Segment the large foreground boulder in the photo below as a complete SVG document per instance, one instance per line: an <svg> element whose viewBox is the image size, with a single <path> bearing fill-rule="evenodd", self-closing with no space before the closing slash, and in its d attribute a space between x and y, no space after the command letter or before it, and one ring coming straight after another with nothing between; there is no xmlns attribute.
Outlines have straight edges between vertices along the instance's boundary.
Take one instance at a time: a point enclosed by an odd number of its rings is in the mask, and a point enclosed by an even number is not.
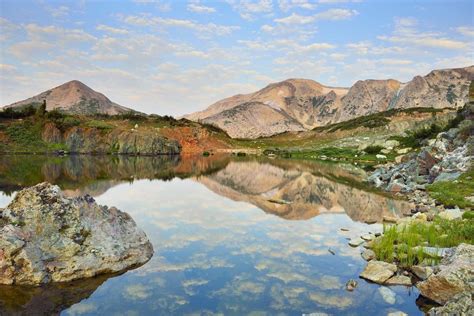
<svg viewBox="0 0 474 316"><path fill-rule="evenodd" d="M4 209L0 209L0 284L13 284L36 285L52 282L62 282L94 276L99 274L119 272L143 264L149 260L153 254L153 248L143 231L139 229L129 215L113 207L100 206L88 195L77 198L66 198L58 187L47 183L43 183L20 191L11 203Z"/></svg>
<svg viewBox="0 0 474 316"><path fill-rule="evenodd" d="M416 285L422 295L433 300L438 303L443 305L449 302L457 295L461 293L474 293L474 245L465 244L461 244L445 256L441 262L438 273L430 275L427 280L420 282Z"/></svg>

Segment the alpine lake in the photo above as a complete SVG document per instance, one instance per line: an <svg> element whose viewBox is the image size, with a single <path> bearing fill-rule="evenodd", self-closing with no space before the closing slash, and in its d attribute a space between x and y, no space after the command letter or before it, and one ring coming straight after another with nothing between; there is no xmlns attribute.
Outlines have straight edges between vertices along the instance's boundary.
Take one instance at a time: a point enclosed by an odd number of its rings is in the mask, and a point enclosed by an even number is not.
<svg viewBox="0 0 474 316"><path fill-rule="evenodd" d="M408 203L372 189L363 183L364 171L351 165L300 160L239 157L224 155L189 157L170 156L144 157L71 155L62 157L34 155L2 155L0 159L0 207L6 207L19 189L45 181L59 185L68 196L91 195L100 204L114 206L130 214L140 228L144 230L154 246L154 256L147 264L119 275L105 275L75 282L36 287L0 286L0 315L269 315L300 315L314 313L334 315L386 315L391 312L402 311L410 315L423 314L423 301L415 287L391 286L389 292L382 286L360 279L359 275L366 265L360 254L362 247L354 248L348 245L348 239L370 232L381 232L383 216L400 217L408 207ZM345 285L352 278L359 283L353 292L347 291Z"/></svg>

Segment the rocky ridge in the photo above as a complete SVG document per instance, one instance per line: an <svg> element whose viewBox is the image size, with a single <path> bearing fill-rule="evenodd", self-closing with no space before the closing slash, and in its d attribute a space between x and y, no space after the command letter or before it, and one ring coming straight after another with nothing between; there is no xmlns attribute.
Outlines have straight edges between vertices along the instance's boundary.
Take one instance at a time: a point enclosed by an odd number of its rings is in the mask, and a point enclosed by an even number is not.
<svg viewBox="0 0 474 316"><path fill-rule="evenodd" d="M153 248L144 232L138 228L132 218L127 214L113 207L100 206L96 204L93 198L87 195L79 198L66 198L58 187L45 182L19 192L11 203L5 208L0 210L0 284L37 285L53 282L65 282L94 276L99 274L119 272L143 264L149 260L153 254Z"/></svg>
<svg viewBox="0 0 474 316"><path fill-rule="evenodd" d="M234 138L255 138L273 135L286 131L294 131L309 130L317 127L349 120L361 116L392 109L402 109L415 107L444 108L458 108L462 106L468 101L469 85L474 78L474 65L464 68L435 70L424 76L417 76L407 83L402 83L396 80L370 80L358 81L350 88L339 88L325 86L315 81L303 79L290 79L270 85L254 93L238 95L216 102L204 110L184 116L189 119L217 125ZM283 121L275 126L277 119Z"/></svg>

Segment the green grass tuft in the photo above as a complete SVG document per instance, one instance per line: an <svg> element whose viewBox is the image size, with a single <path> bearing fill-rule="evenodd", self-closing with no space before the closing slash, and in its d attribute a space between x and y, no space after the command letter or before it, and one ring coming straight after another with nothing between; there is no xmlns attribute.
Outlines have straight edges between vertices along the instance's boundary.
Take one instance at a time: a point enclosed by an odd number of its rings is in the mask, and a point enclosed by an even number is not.
<svg viewBox="0 0 474 316"><path fill-rule="evenodd" d="M427 186L427 190L432 197L441 203L446 206L452 207L457 206L461 208L467 208L474 209L474 203L465 197L474 196L474 168L472 168L460 176L457 180L451 181L443 181L437 182Z"/></svg>
<svg viewBox="0 0 474 316"><path fill-rule="evenodd" d="M436 262L440 258L433 257L423 251L420 246L425 246L438 248L453 247L463 243L474 244L474 219L466 219L446 220L436 216L433 222L428 222L414 221L404 225L384 225L384 230L382 236L374 240L373 247L377 260L389 262L395 262L402 266L407 267L421 263L426 259Z"/></svg>

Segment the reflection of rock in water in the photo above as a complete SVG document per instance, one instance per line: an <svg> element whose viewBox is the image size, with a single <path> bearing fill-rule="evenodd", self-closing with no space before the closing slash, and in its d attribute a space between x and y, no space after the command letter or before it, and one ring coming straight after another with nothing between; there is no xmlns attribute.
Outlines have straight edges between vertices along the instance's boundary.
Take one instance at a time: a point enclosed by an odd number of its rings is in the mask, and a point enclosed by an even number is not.
<svg viewBox="0 0 474 316"><path fill-rule="evenodd" d="M57 283L46 286L38 287L4 286L0 284L0 315L58 315L64 310L88 297L103 283L112 275L101 276L79 281L64 283Z"/></svg>
<svg viewBox="0 0 474 316"><path fill-rule="evenodd" d="M191 159L182 159L178 156L135 157L125 156L104 156L74 155L63 157L30 155L30 156L5 156L0 156L0 190L8 195L20 189L37 184L44 181L59 185L68 196L77 196L87 194L94 196L100 195L115 185L140 179L154 179L169 180L175 177L185 178L196 175L205 174L223 168L228 161L228 157L221 157L215 156L207 158L200 157Z"/></svg>
<svg viewBox="0 0 474 316"><path fill-rule="evenodd" d="M335 212L346 212L353 220L364 221L381 221L384 216L401 216L403 212L409 211L409 204L404 201L390 199L383 195L371 192L329 179L330 175L316 175L312 172L321 173L322 169L316 164L308 166L295 164L291 167L284 168L267 163L251 162L230 162L226 168L212 175L197 179L214 192L238 201L244 201L254 204L266 212L274 214L286 219L307 219L322 213ZM331 169L337 169L337 165L332 165ZM283 201L283 203L275 203L275 201Z"/></svg>

